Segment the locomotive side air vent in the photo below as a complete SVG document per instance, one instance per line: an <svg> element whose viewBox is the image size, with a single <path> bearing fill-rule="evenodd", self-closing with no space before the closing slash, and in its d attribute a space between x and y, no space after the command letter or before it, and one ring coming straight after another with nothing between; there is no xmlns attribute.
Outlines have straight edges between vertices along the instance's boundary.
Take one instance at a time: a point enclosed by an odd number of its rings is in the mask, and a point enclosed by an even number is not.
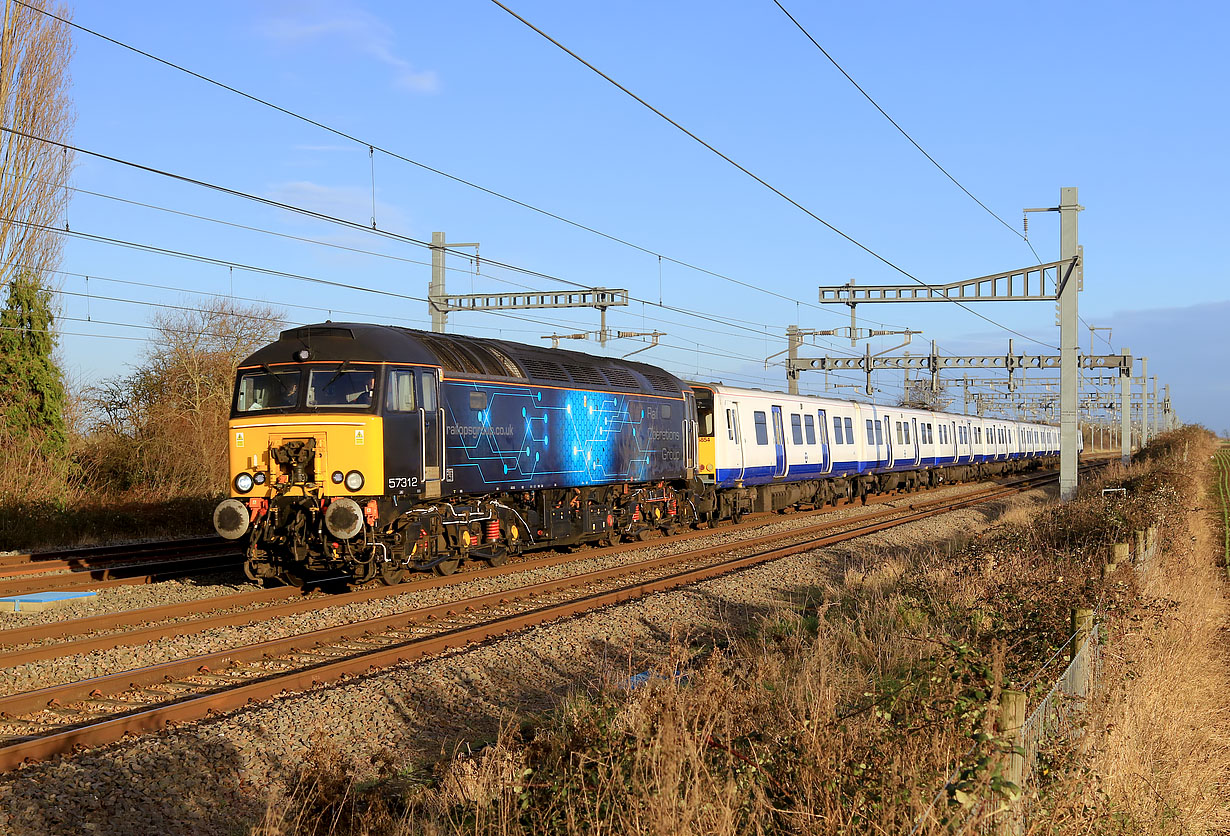
<svg viewBox="0 0 1230 836"><path fill-rule="evenodd" d="M567 363L563 366L571 376L574 382L581 385L605 387L609 385L606 377L600 368Z"/></svg>
<svg viewBox="0 0 1230 836"><path fill-rule="evenodd" d="M488 345L486 349L497 361L502 369L502 374L509 377L524 378L525 375L512 359L501 351Z"/></svg>
<svg viewBox="0 0 1230 836"><path fill-rule="evenodd" d="M572 380L559 364L547 361L526 358L521 361L526 371L527 376L531 378L568 382Z"/></svg>
<svg viewBox="0 0 1230 836"><path fill-rule="evenodd" d="M640 389L643 387L627 369L620 367L611 366L604 370L607 377L612 385L617 387L631 389Z"/></svg>
<svg viewBox="0 0 1230 836"><path fill-rule="evenodd" d="M444 337L436 335L417 334L416 338L433 353L446 371L493 376L524 378L525 376L513 361L509 357L499 350L476 341L464 338Z"/></svg>
<svg viewBox="0 0 1230 836"><path fill-rule="evenodd" d="M667 377L657 372L646 369L641 369L640 371L650 383L655 391L670 394L679 394L680 388Z"/></svg>
<svg viewBox="0 0 1230 836"><path fill-rule="evenodd" d="M459 373L479 373L480 369L473 361L464 354L456 349L451 341L441 338L424 334L417 334L416 338L432 353L445 371Z"/></svg>

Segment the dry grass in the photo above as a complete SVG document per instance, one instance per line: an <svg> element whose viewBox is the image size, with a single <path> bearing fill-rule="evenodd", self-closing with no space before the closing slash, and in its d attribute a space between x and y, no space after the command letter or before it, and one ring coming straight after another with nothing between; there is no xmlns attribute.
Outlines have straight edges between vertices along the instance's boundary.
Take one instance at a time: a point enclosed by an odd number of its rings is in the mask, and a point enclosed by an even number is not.
<svg viewBox="0 0 1230 836"><path fill-rule="evenodd" d="M1041 666L1067 638L1070 607L1095 604L1124 627L1111 650L1124 658L1114 676L1125 680L1107 701L1088 752L1048 752L1053 777L1043 801L1056 832L1210 832L1221 802L1222 741L1210 747L1205 726L1225 725L1217 699L1224 677L1206 661L1223 619L1217 577L1199 575L1181 561L1158 573L1142 593L1128 572L1104 581L1100 570L1112 542L1134 528L1160 521L1165 541L1176 542L1191 488L1172 451L1110 476L1109 484L1129 487L1127 498L1088 491L1079 502L999 524L989 536L929 548L848 551L752 630L726 642L727 625L708 635L679 636L647 686L630 691L619 686L574 694L547 716L510 722L496 744L439 761L425 780L379 774L366 764L343 766L332 755L304 765L297 797L274 805L260 833L484 834L627 833L907 833L921 819L920 833L947 833L975 826L965 805L980 797L999 805L1016 792L1002 780L1006 742L993 734L999 688L1029 686L1034 701L1059 671ZM1163 587L1177 603L1165 606L1155 600Z"/></svg>
<svg viewBox="0 0 1230 836"><path fill-rule="evenodd" d="M1054 820L1038 833L1209 834L1230 831L1230 733L1230 666L1226 651L1225 633L1229 614L1223 570L1219 567L1220 533L1197 508L1171 519L1170 551L1143 584L1145 599L1137 628L1126 631L1113 646L1107 680L1113 684L1098 707L1086 741L1087 752L1071 772L1077 779L1057 794ZM1199 467L1193 467L1189 509L1199 501L1198 486L1209 481ZM1190 462L1206 461L1212 445L1203 444L1189 451Z"/></svg>

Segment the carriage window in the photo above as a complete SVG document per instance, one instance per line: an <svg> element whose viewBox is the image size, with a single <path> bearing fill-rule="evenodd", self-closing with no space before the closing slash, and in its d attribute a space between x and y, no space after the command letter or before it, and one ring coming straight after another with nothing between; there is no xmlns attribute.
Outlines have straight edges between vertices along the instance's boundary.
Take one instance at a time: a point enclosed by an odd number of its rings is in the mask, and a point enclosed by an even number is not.
<svg viewBox="0 0 1230 836"><path fill-rule="evenodd" d="M847 416L844 420L845 434L847 443L852 444L854 436L852 426L852 419Z"/></svg>
<svg viewBox="0 0 1230 836"><path fill-rule="evenodd" d="M293 371L270 373L261 372L241 375L237 389L236 411L249 411L292 407L298 404L298 387L301 372L297 369Z"/></svg>
<svg viewBox="0 0 1230 836"><path fill-rule="evenodd" d="M762 411L755 411L754 418L756 442L759 445L767 445L768 441L767 422L766 413Z"/></svg>
<svg viewBox="0 0 1230 836"><path fill-rule="evenodd" d="M735 414L733 409L726 409L728 439L738 445L735 429Z"/></svg>
<svg viewBox="0 0 1230 836"><path fill-rule="evenodd" d="M903 435L905 444L910 444L910 426L908 421L903 423Z"/></svg>
<svg viewBox="0 0 1230 836"><path fill-rule="evenodd" d="M790 415L791 421L792 439L794 444L801 446L803 443L803 438L801 422L801 416L795 414Z"/></svg>
<svg viewBox="0 0 1230 836"><path fill-rule="evenodd" d="M883 430L879 422L874 422L874 428L875 444L880 447L883 443Z"/></svg>
<svg viewBox="0 0 1230 836"><path fill-rule="evenodd" d="M833 426L834 444L843 444L842 425L842 418L834 416L833 421Z"/></svg>
<svg viewBox="0 0 1230 836"><path fill-rule="evenodd" d="M408 412L416 410L415 399L414 372L407 370L390 370L388 378L388 392L386 398L386 407L388 411L399 412Z"/></svg>
<svg viewBox="0 0 1230 836"><path fill-rule="evenodd" d="M902 422L895 422L895 426L896 438L898 444L903 444Z"/></svg>
<svg viewBox="0 0 1230 836"><path fill-rule="evenodd" d="M815 427L813 417L810 415L803 416L806 439L806 443L813 446L816 442Z"/></svg>
<svg viewBox="0 0 1230 836"><path fill-rule="evenodd" d="M874 435L873 422L870 420L866 420L866 428L867 444L872 446L875 442Z"/></svg>

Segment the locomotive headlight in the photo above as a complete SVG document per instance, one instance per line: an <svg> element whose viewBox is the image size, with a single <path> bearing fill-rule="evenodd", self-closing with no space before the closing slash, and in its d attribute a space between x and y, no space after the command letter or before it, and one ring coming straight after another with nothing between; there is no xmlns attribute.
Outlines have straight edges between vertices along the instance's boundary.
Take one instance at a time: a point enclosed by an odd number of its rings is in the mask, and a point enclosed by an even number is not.
<svg viewBox="0 0 1230 836"><path fill-rule="evenodd" d="M348 490L357 491L363 487L364 481L363 475L358 470L352 470L345 475L345 484Z"/></svg>
<svg viewBox="0 0 1230 836"><path fill-rule="evenodd" d="M253 478L256 485L265 485L267 478L266 473L262 472L257 472Z"/></svg>
<svg viewBox="0 0 1230 836"><path fill-rule="evenodd" d="M254 483L252 475L245 472L236 476L234 482L234 486L237 491L241 493L246 493L252 490Z"/></svg>
<svg viewBox="0 0 1230 836"><path fill-rule="evenodd" d="M334 484L341 484L344 479L344 474L340 471L334 471L331 476L331 479Z"/></svg>

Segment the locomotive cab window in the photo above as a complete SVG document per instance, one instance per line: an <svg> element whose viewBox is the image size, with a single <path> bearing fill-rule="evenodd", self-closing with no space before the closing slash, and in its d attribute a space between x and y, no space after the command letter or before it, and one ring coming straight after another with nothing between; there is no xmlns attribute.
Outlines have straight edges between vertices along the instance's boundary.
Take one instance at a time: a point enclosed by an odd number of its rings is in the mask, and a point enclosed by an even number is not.
<svg viewBox="0 0 1230 836"><path fill-rule="evenodd" d="M240 378L237 388L235 407L237 412L292 408L298 405L299 399L298 389L301 376L300 370L289 371L244 373Z"/></svg>
<svg viewBox="0 0 1230 836"><path fill-rule="evenodd" d="M398 412L411 412L416 409L414 376L414 372L410 370L391 370L388 377L388 389L386 397L386 407L389 411Z"/></svg>
<svg viewBox="0 0 1230 836"><path fill-rule="evenodd" d="M376 381L376 371L371 369L350 369L343 366L335 369L314 369L309 372L306 406L310 408L324 407L350 409L369 409L374 401Z"/></svg>

